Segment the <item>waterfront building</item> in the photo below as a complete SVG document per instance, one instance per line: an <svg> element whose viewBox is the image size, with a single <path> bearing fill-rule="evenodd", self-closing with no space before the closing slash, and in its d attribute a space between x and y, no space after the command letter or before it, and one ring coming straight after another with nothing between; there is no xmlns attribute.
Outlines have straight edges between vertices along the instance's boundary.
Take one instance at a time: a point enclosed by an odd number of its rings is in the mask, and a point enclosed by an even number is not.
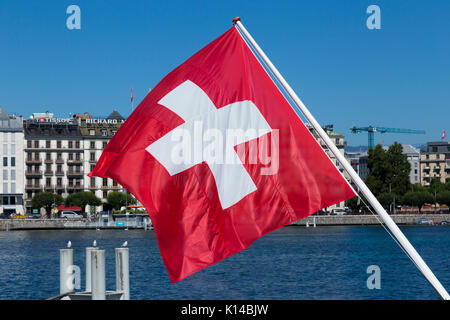
<svg viewBox="0 0 450 320"><path fill-rule="evenodd" d="M0 141L2 142L1 155L1 166L0 170L1 178L0 188L1 192L0 199L1 203L0 214L9 215L15 214L24 215L24 209L23 203L24 183L23 150L24 133L23 135L23 117L9 114L0 106Z"/></svg>
<svg viewBox="0 0 450 320"><path fill-rule="evenodd" d="M83 141L83 146L84 157L83 166L85 174L84 177L84 191L91 191L105 203L109 192L116 191L127 192L115 181L109 178L89 177L86 175L92 171L107 144L117 131L125 120L115 109L109 116L103 119L96 119L86 113L84 114L76 114L74 117L80 121L80 130ZM100 211L101 207L96 207L95 211Z"/></svg>
<svg viewBox="0 0 450 320"><path fill-rule="evenodd" d="M31 213L31 200L34 195L39 192L46 191L55 193L65 197L71 193L78 192L84 190L83 148L82 137L80 131L79 120L75 118L55 118L52 113L47 112L45 113L35 113L28 119L23 121L24 138L25 187L25 207L27 213Z"/></svg>
<svg viewBox="0 0 450 320"><path fill-rule="evenodd" d="M337 168L343 175L346 180L349 181L351 180L350 177L344 169L344 168L339 162L334 155L328 148L325 143L318 135L312 126L307 125L307 127L316 140L321 146L322 148ZM343 156L345 153L344 148L346 144L345 140L343 135L338 133L333 130L333 125L328 125L323 128L331 140L336 146ZM328 211L336 209L343 209L345 206L345 202L341 202L327 208Z"/></svg>
<svg viewBox="0 0 450 320"><path fill-rule="evenodd" d="M420 157L420 161L421 183L424 186L429 186L432 179L439 179L443 183L444 183L450 180L450 142L427 142L427 151L422 153Z"/></svg>
<svg viewBox="0 0 450 320"><path fill-rule="evenodd" d="M409 175L410 179L410 183L415 184L421 183L421 179L420 178L421 174L420 165L420 154L421 154L420 150L416 148L411 145L406 144L402 144L403 149L402 153L406 155L407 159L410 164L410 173Z"/></svg>

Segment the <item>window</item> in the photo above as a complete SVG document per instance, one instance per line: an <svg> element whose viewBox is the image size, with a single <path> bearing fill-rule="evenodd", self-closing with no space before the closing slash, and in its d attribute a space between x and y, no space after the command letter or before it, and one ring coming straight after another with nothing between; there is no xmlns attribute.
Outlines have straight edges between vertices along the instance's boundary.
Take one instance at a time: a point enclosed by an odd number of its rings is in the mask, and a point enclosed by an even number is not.
<svg viewBox="0 0 450 320"><path fill-rule="evenodd" d="M75 144L75 145L77 149L80 148L80 141L76 141Z"/></svg>
<svg viewBox="0 0 450 320"><path fill-rule="evenodd" d="M437 152L438 147L437 149L437 147L432 147L432 152Z"/></svg>
<svg viewBox="0 0 450 320"><path fill-rule="evenodd" d="M91 177L90 180L90 185L91 187L95 187L95 177Z"/></svg>
<svg viewBox="0 0 450 320"><path fill-rule="evenodd" d="M16 203L16 197L15 196L11 196L9 200L10 200L10 204L13 205L17 204Z"/></svg>
<svg viewBox="0 0 450 320"><path fill-rule="evenodd" d="M15 155L15 147L16 145L15 144L11 144L11 155Z"/></svg>
<svg viewBox="0 0 450 320"><path fill-rule="evenodd" d="M11 142L15 142L15 133L11 133Z"/></svg>
<svg viewBox="0 0 450 320"><path fill-rule="evenodd" d="M76 156L76 160L80 160L80 153L77 153Z"/></svg>
<svg viewBox="0 0 450 320"><path fill-rule="evenodd" d="M8 193L8 184L7 183L3 183L3 193Z"/></svg>
<svg viewBox="0 0 450 320"><path fill-rule="evenodd" d="M57 160L62 160L62 154L61 153L57 153Z"/></svg>
<svg viewBox="0 0 450 320"><path fill-rule="evenodd" d="M105 186L105 188L108 184L108 180L107 182L108 179L107 178L103 178L102 180L103 182L103 186Z"/></svg>
<svg viewBox="0 0 450 320"><path fill-rule="evenodd" d="M15 170L11 170L11 180L14 181L16 180L16 171Z"/></svg>
<svg viewBox="0 0 450 320"><path fill-rule="evenodd" d="M10 193L16 193L16 184L15 183L11 183L11 189Z"/></svg>
<svg viewBox="0 0 450 320"><path fill-rule="evenodd" d="M73 153L69 153L68 158L69 160L73 160Z"/></svg>
<svg viewBox="0 0 450 320"><path fill-rule="evenodd" d="M95 161L95 152L91 152L90 155L90 161Z"/></svg>
<svg viewBox="0 0 450 320"><path fill-rule="evenodd" d="M8 158L7 157L3 157L3 166L8 166Z"/></svg>
<svg viewBox="0 0 450 320"><path fill-rule="evenodd" d="M68 145L69 148L73 148L73 143L74 142L70 141L69 140Z"/></svg>
<svg viewBox="0 0 450 320"><path fill-rule="evenodd" d="M8 134L6 131L3 135L3 139L4 137L3 141L6 142L8 141Z"/></svg>
<svg viewBox="0 0 450 320"><path fill-rule="evenodd" d="M8 180L8 170L3 170L3 180Z"/></svg>
<svg viewBox="0 0 450 320"><path fill-rule="evenodd" d="M113 137L115 135L116 131L117 130L113 130L112 133Z"/></svg>
<svg viewBox="0 0 450 320"><path fill-rule="evenodd" d="M50 140L47 140L46 143L46 148L50 148L51 146L50 142L51 144Z"/></svg>
<svg viewBox="0 0 450 320"><path fill-rule="evenodd" d="M107 191L103 191L103 198L106 199L107 197Z"/></svg>
<svg viewBox="0 0 450 320"><path fill-rule="evenodd" d="M14 167L15 167L15 157L11 157L11 166Z"/></svg>
<svg viewBox="0 0 450 320"><path fill-rule="evenodd" d="M57 184L58 186L62 186L62 178L57 178Z"/></svg>
<svg viewBox="0 0 450 320"><path fill-rule="evenodd" d="M101 132L102 136L106 137L107 135L107 130L101 130Z"/></svg>
<svg viewBox="0 0 450 320"><path fill-rule="evenodd" d="M27 148L31 148L32 146L32 142L33 141L29 140L27 142Z"/></svg>
<svg viewBox="0 0 450 320"><path fill-rule="evenodd" d="M57 141L57 148L61 148L61 141Z"/></svg>
<svg viewBox="0 0 450 320"><path fill-rule="evenodd" d="M102 145L103 149L107 146L107 142L105 140L103 143L103 147Z"/></svg>
<svg viewBox="0 0 450 320"><path fill-rule="evenodd" d="M6 156L8 153L8 145L7 144L3 144L3 152Z"/></svg>
<svg viewBox="0 0 450 320"><path fill-rule="evenodd" d="M39 148L39 142L40 141L36 140L34 142L34 148Z"/></svg>
<svg viewBox="0 0 450 320"><path fill-rule="evenodd" d="M95 141L91 141L90 143L90 147L91 149L95 149Z"/></svg>
<svg viewBox="0 0 450 320"><path fill-rule="evenodd" d="M5 197L4 195L3 200L3 205L8 205L9 203L9 197Z"/></svg>
<svg viewBox="0 0 450 320"><path fill-rule="evenodd" d="M51 154L50 153L46 153L46 160L51 160Z"/></svg>
<svg viewBox="0 0 450 320"><path fill-rule="evenodd" d="M89 133L91 136L95 136L95 130L91 129L90 131L89 129Z"/></svg>

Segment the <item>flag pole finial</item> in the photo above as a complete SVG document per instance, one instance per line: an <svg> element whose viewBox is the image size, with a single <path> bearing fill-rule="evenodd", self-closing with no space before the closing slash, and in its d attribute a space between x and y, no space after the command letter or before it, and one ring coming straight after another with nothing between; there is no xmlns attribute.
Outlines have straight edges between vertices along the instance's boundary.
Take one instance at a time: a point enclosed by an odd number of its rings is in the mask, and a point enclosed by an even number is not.
<svg viewBox="0 0 450 320"><path fill-rule="evenodd" d="M236 18L233 18L232 22L233 26L238 22L236 21L240 21L242 19L238 16L234 17Z"/></svg>

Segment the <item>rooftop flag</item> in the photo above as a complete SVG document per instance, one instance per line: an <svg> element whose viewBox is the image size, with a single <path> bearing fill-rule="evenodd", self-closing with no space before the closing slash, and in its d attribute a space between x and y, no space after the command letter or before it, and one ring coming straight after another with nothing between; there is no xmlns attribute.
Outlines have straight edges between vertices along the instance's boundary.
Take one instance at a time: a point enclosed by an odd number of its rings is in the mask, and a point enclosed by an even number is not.
<svg viewBox="0 0 450 320"><path fill-rule="evenodd" d="M263 235L310 215L321 209L353 197L355 193L307 128L298 117L236 29L232 27L169 74L150 92L120 128L105 148L101 157L89 176L109 177L124 186L147 208L155 230L162 257L172 282L178 281L194 273L246 248Z"/></svg>
<svg viewBox="0 0 450 320"><path fill-rule="evenodd" d="M441 140L445 139L446 137L446 132L444 129L442 136L441 135Z"/></svg>

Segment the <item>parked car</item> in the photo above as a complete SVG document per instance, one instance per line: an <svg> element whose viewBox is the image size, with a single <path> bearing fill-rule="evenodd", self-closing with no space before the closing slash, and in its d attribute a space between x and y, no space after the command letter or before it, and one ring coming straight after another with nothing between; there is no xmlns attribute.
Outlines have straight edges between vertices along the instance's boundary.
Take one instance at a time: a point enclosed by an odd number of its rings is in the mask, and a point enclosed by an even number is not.
<svg viewBox="0 0 450 320"><path fill-rule="evenodd" d="M61 218L72 219L82 219L83 217L83 215L75 212L73 211L61 211Z"/></svg>
<svg viewBox="0 0 450 320"><path fill-rule="evenodd" d="M342 215L346 214L346 211L342 209L334 209L333 212L333 214L338 215Z"/></svg>

